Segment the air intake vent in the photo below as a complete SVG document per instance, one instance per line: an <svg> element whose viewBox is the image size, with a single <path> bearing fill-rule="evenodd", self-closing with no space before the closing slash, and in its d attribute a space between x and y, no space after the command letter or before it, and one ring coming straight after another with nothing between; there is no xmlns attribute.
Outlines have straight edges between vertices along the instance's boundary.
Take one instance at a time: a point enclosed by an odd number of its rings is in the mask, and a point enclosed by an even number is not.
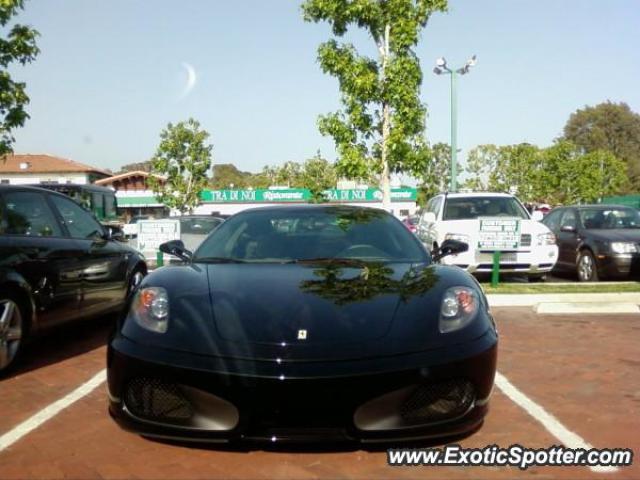
<svg viewBox="0 0 640 480"><path fill-rule="evenodd" d="M173 383L169 383L158 379L137 378L129 382L126 392L125 403L131 413L143 419L176 423L187 422L194 414L191 403L185 396L179 386Z"/></svg>
<svg viewBox="0 0 640 480"><path fill-rule="evenodd" d="M400 415L407 424L419 424L435 422L450 419L463 415L472 405L475 397L474 388L470 382L463 380L452 380L447 382L419 385L413 390L400 407Z"/></svg>

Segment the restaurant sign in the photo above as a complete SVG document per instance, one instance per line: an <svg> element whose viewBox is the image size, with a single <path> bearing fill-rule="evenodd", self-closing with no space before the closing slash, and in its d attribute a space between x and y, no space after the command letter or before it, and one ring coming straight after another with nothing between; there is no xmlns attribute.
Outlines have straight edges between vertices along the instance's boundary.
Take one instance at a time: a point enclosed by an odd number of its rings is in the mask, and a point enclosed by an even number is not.
<svg viewBox="0 0 640 480"><path fill-rule="evenodd" d="M203 190L200 195L201 200L206 203L304 203L312 199L312 193L307 189L256 189L254 190ZM323 192L327 202L378 202L382 200L382 192L378 189L330 189ZM391 191L391 200L395 202L406 201L415 201L418 195L415 188L398 188Z"/></svg>

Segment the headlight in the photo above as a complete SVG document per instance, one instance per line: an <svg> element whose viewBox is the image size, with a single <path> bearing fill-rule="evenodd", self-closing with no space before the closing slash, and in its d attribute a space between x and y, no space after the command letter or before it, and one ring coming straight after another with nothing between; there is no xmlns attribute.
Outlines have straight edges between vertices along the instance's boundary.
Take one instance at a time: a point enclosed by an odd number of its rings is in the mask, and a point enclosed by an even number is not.
<svg viewBox="0 0 640 480"><path fill-rule="evenodd" d="M539 246L546 245L555 245L556 243L556 237L553 233L549 232L547 233L539 234L537 237L537 243Z"/></svg>
<svg viewBox="0 0 640 480"><path fill-rule="evenodd" d="M447 233L445 236L445 240L451 239L461 241L466 243L469 244L469 236L464 234L454 233Z"/></svg>
<svg viewBox="0 0 640 480"><path fill-rule="evenodd" d="M439 329L441 333L445 333L455 331L461 329L470 323L474 318L478 310L479 304L479 299L476 291L467 287L453 287L446 290L442 301L439 322Z"/></svg>
<svg viewBox="0 0 640 480"><path fill-rule="evenodd" d="M623 254L628 253L634 253L638 252L638 248L637 248L636 244L628 242L611 242L611 250L615 253L619 253Z"/></svg>
<svg viewBox="0 0 640 480"><path fill-rule="evenodd" d="M169 301L167 291L161 287L147 287L137 291L132 302L131 310L133 318L139 326L148 330L158 333L164 333L167 331L169 314Z"/></svg>

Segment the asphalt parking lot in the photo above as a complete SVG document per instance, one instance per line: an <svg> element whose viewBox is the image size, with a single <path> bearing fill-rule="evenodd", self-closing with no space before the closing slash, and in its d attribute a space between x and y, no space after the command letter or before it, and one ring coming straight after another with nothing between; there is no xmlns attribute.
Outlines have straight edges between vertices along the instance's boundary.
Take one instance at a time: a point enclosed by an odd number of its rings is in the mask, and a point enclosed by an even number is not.
<svg viewBox="0 0 640 480"><path fill-rule="evenodd" d="M104 368L107 336L111 325L111 318L60 330L32 345L19 369L12 375L0 381L3 413L0 417L0 479L42 478L360 478L603 478L639 478L639 463L610 472L593 471L586 467L537 467L524 471L509 467L387 467L385 450L318 448L263 448L235 450L152 441L120 430L107 414L105 389L99 374ZM640 445L640 361L637 348L640 341L640 315L538 316L529 308L494 308L500 332L499 371L502 379L495 388L490 412L481 430L456 442L465 447L482 447L495 444L504 448L514 443L537 448L559 445L567 430L584 442L598 448L632 448L637 455ZM541 407L558 425L550 425L515 402L505 382L522 392L527 400ZM53 415L67 395L92 378L97 387Z"/></svg>

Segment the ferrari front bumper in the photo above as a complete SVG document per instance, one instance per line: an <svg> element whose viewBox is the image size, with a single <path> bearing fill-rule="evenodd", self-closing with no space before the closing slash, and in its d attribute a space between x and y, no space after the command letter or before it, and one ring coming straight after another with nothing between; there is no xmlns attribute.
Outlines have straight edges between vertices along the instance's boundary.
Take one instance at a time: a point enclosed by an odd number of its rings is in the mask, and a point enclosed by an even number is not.
<svg viewBox="0 0 640 480"><path fill-rule="evenodd" d="M224 368L225 360L159 349L138 344L119 335L110 343L108 354L109 410L114 419L125 429L147 436L190 441L214 442L257 441L281 442L290 441L331 441L387 442L459 435L476 429L486 415L496 367L497 339L492 330L468 344L398 357L371 359L347 362L325 362L321 365L305 365L304 361L289 365L277 362L245 361L239 369L238 361L228 360L228 368Z"/></svg>

